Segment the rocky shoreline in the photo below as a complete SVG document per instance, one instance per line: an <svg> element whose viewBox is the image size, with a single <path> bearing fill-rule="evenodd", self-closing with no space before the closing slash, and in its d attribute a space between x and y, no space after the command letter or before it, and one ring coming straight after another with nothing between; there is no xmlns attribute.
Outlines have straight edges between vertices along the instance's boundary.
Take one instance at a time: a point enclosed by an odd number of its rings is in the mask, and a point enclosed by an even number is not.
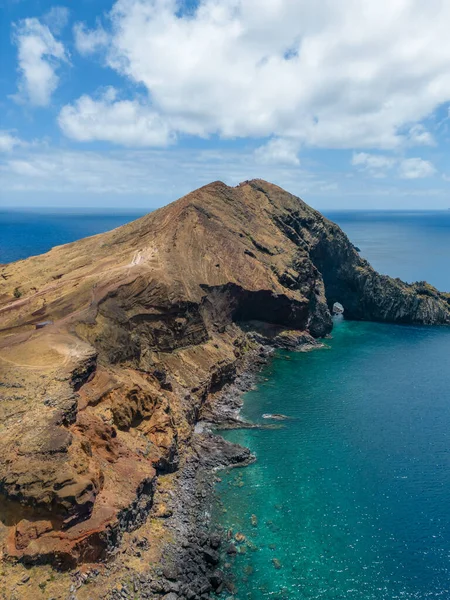
<svg viewBox="0 0 450 600"><path fill-rule="evenodd" d="M271 345L261 338L262 344L255 350L247 355L235 380L230 383L208 403L193 435L190 449L186 458L176 475L175 488L170 495L170 501L166 504L166 496L156 487L153 512L161 513L163 507L174 539L164 547L161 563L150 575L135 579L130 587L117 590L108 596L108 600L125 600L137 597L150 600L210 600L223 592L229 594L228 598L233 599L236 592L231 571L234 556L238 553L238 543L233 536L211 520L211 509L217 498L215 490L217 479L215 474L218 470L244 467L257 460L249 449L229 442L213 431L261 426L246 422L240 416L240 410L243 404L242 395L254 387L259 372L266 366L277 347L289 350L307 351L324 347L321 342L311 342L308 336L300 345L285 344Z"/></svg>
<svg viewBox="0 0 450 600"><path fill-rule="evenodd" d="M129 584L116 589L107 596L108 600L124 600L138 598L153 600L208 600L225 591L233 598L234 588L233 580L224 565L229 566L238 549L228 538L227 532L218 526L214 526L211 520L211 510L215 497L216 472L221 469L245 467L256 459L249 449L227 441L218 434L213 433L212 428L216 430L252 426L241 419L238 414L242 406L242 395L254 386L257 375L268 362L275 348L268 345L263 345L246 356L236 378L230 383L208 403L193 435L189 450L176 475L175 484L167 502L167 493L161 492L157 484L152 512L164 518L173 535L173 540L164 546L160 565L147 575L134 578Z"/></svg>

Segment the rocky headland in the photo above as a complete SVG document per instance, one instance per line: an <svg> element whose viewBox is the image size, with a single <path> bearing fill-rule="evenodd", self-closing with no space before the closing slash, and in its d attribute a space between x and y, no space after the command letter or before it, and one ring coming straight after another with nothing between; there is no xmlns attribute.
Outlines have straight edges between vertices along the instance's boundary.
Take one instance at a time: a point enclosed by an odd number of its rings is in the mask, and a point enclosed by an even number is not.
<svg viewBox="0 0 450 600"><path fill-rule="evenodd" d="M228 444L197 425L201 422L238 426L239 391L251 385L248 373L260 366L274 347L296 348L313 347L332 330L331 306L339 301L347 318L399 323L450 324L450 297L424 282L409 285L375 272L339 228L289 192L259 179L231 187L216 181L134 222L110 232L51 249L47 254L0 267L0 548L2 560L0 598L114 598L204 599L227 584L219 567L220 551L234 553L217 532L209 532L206 511L216 468L247 463L253 458L248 450Z"/></svg>

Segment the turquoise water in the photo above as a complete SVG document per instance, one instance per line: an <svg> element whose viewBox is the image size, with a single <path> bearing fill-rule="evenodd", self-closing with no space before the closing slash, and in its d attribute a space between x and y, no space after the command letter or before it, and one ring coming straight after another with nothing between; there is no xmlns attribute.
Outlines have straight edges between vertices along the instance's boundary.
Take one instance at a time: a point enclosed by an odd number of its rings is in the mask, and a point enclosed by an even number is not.
<svg viewBox="0 0 450 600"><path fill-rule="evenodd" d="M290 417L281 429L243 430L223 433L226 438L247 446L258 455L256 464L224 474L218 490L223 509L219 505L215 516L225 527L244 534L251 543L239 545L247 551L237 556L232 567L240 600L271 598L302 599L401 599L450 598L450 331L446 329L345 322L337 325L328 349L306 353L280 353L260 376L257 388L246 395L243 416L263 424L262 413L282 413ZM257 518L257 526L252 525L252 514Z"/></svg>

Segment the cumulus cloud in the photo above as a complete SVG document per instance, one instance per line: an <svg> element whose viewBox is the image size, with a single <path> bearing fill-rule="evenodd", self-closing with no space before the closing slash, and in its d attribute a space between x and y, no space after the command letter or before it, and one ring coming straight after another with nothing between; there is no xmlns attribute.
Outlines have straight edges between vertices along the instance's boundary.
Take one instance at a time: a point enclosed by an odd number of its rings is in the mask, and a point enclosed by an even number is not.
<svg viewBox="0 0 450 600"><path fill-rule="evenodd" d="M399 169L399 173L401 178L406 179L416 179L429 177L435 174L436 170L434 166L430 161L424 160L420 158L409 158L401 161Z"/></svg>
<svg viewBox="0 0 450 600"><path fill-rule="evenodd" d="M293 165L300 165L300 161L298 156L299 150L299 143L293 140L278 138L273 138L264 145L256 149L255 154L256 159L261 162L266 164L271 163Z"/></svg>
<svg viewBox="0 0 450 600"><path fill-rule="evenodd" d="M78 141L88 141L103 140L130 146L164 146L170 143L174 138L169 126L155 111L135 100L118 100L116 90L109 87L97 100L87 95L82 96L72 105L65 106L61 111L58 118L59 126L67 136Z"/></svg>
<svg viewBox="0 0 450 600"><path fill-rule="evenodd" d="M184 13L176 0L117 0L110 14L110 41L100 28L91 32L78 25L78 44L85 53L107 42L107 64L139 86L145 86L152 101L153 109L170 122L174 131L199 136L290 138L311 146L332 148L391 149L407 144L429 144L432 136L414 127L450 97L450 38L448 34L450 3L439 0L366 0L362 1L302 0L202 0L195 9Z"/></svg>
<svg viewBox="0 0 450 600"><path fill-rule="evenodd" d="M95 30L88 30L84 23L76 23L74 26L75 45L79 53L85 56L91 55L100 49L106 47L109 41L109 37L106 31L99 25Z"/></svg>
<svg viewBox="0 0 450 600"><path fill-rule="evenodd" d="M351 161L352 165L366 171L373 177L385 177L387 171L396 167L399 176L403 179L415 179L429 177L435 174L436 170L434 166L431 162L418 157L412 158L403 158L376 154L362 153L354 153Z"/></svg>
<svg viewBox="0 0 450 600"><path fill-rule="evenodd" d="M57 87L59 80L56 71L61 62L68 60L63 44L55 39L48 26L43 24L35 18L21 20L16 26L14 36L18 49L18 61L20 74L18 100L27 101L36 106L47 106L50 102L52 94Z"/></svg>

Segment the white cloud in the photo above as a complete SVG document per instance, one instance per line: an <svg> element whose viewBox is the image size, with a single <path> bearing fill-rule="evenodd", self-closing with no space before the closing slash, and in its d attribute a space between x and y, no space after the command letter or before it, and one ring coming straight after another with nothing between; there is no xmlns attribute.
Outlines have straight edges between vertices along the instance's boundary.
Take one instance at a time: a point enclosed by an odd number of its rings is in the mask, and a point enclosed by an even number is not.
<svg viewBox="0 0 450 600"><path fill-rule="evenodd" d="M429 177L435 174L436 170L433 164L429 161L417 157L413 158L401 158L399 157L365 153L354 153L352 159L351 164L362 169L363 171L367 171L371 176L380 178L386 176L387 171L396 167L399 177L403 179L415 179Z"/></svg>
<svg viewBox="0 0 450 600"><path fill-rule="evenodd" d="M371 169L380 169L391 168L395 163L395 159L391 157L384 155L378 155L365 153L361 152L353 155L352 160L352 164L355 166L360 166L367 167Z"/></svg>
<svg viewBox="0 0 450 600"><path fill-rule="evenodd" d="M267 164L262 168L251 149L231 150L200 150L175 148L167 149L123 149L98 152L92 151L54 149L43 146L38 147L28 146L13 155L5 155L0 164L0 187L9 198L12 192L29 192L33 198L40 193L59 193L63 202L65 194L76 193L81 203L86 194L121 196L126 199L138 195L148 198L148 202L155 204L170 201L212 181L220 179L231 185L235 185L244 180L263 177L301 195L329 193L336 189L335 182L322 176L317 176L297 166Z"/></svg>
<svg viewBox="0 0 450 600"><path fill-rule="evenodd" d="M74 30L75 44L79 53L85 56L92 54L102 48L106 47L109 41L109 37L105 30L100 25L94 30L89 31L83 23L75 23Z"/></svg>
<svg viewBox="0 0 450 600"><path fill-rule="evenodd" d="M108 88L98 99L94 99L87 95L80 97L74 104L63 107L58 118L58 122L63 132L69 137L78 141L86 141L103 140L130 146L165 146L175 139L167 123L152 109L136 100L117 100L115 88Z"/></svg>
<svg viewBox="0 0 450 600"><path fill-rule="evenodd" d="M396 163L396 158L379 154L371 154L363 152L353 154L351 164L369 173L373 177L381 178L386 176L386 172L394 167Z"/></svg>
<svg viewBox="0 0 450 600"><path fill-rule="evenodd" d="M67 61L67 56L63 44L55 39L48 26L42 24L37 18L30 18L19 22L15 29L14 39L18 47L18 57L20 77L18 99L22 101L26 100L36 106L46 106L50 103L51 97L57 86L59 79L55 72L61 61Z"/></svg>
<svg viewBox="0 0 450 600"><path fill-rule="evenodd" d="M276 0L202 0L194 12L182 14L177 0L117 0L110 15L111 31L106 63L135 83L146 87L154 109L177 132L202 136L295 138L299 143L326 148L390 149L405 145L431 143L431 136L415 126L443 103L450 100L450 38L448 30L450 3L439 0L341 0ZM90 34L80 25L79 47L86 53L107 41L101 28Z"/></svg>
<svg viewBox="0 0 450 600"><path fill-rule="evenodd" d="M431 133L421 124L417 124L412 127L409 132L408 137L410 145L415 146L422 145L431 146L435 145L435 141Z"/></svg>
<svg viewBox="0 0 450 600"><path fill-rule="evenodd" d="M0 152L11 152L16 147L24 145L24 142L17 137L6 131L0 130Z"/></svg>
<svg viewBox="0 0 450 600"><path fill-rule="evenodd" d="M52 32L59 35L62 31L67 25L69 20L70 11L67 7L63 6L54 6L46 13L42 19Z"/></svg>
<svg viewBox="0 0 450 600"><path fill-rule="evenodd" d="M420 158L409 158L401 161L399 168L399 173L401 178L406 179L414 179L430 177L436 173L436 170L434 166L430 161L424 160Z"/></svg>
<svg viewBox="0 0 450 600"><path fill-rule="evenodd" d="M448 204L448 184L440 178L431 179L433 188L425 189L414 180L367 180L362 183L358 174L348 180L345 172L324 172L319 164L310 165L313 171L308 171L301 165L262 164L257 161L252 147L236 149L227 148L206 150L173 147L169 149L121 149L94 151L53 148L44 143L33 142L16 148L13 153L0 156L0 204L43 205L88 207L97 206L128 208L138 205L150 207L160 206L218 178L231 186L247 179L264 178L279 185L320 209L373 207L382 208L423 208L423 197L429 198L429 208L446 208Z"/></svg>
<svg viewBox="0 0 450 600"><path fill-rule="evenodd" d="M299 150L299 143L293 140L278 138L274 138L255 150L255 158L263 164L271 164L269 163L292 165L300 165L300 161L298 156Z"/></svg>
<svg viewBox="0 0 450 600"><path fill-rule="evenodd" d="M11 173L18 175L21 179L22 177L31 178L40 178L44 179L50 175L49 170L49 163L44 160L39 160L37 157L34 162L22 159L15 159L11 160L7 163ZM50 170L54 176L55 167Z"/></svg>

